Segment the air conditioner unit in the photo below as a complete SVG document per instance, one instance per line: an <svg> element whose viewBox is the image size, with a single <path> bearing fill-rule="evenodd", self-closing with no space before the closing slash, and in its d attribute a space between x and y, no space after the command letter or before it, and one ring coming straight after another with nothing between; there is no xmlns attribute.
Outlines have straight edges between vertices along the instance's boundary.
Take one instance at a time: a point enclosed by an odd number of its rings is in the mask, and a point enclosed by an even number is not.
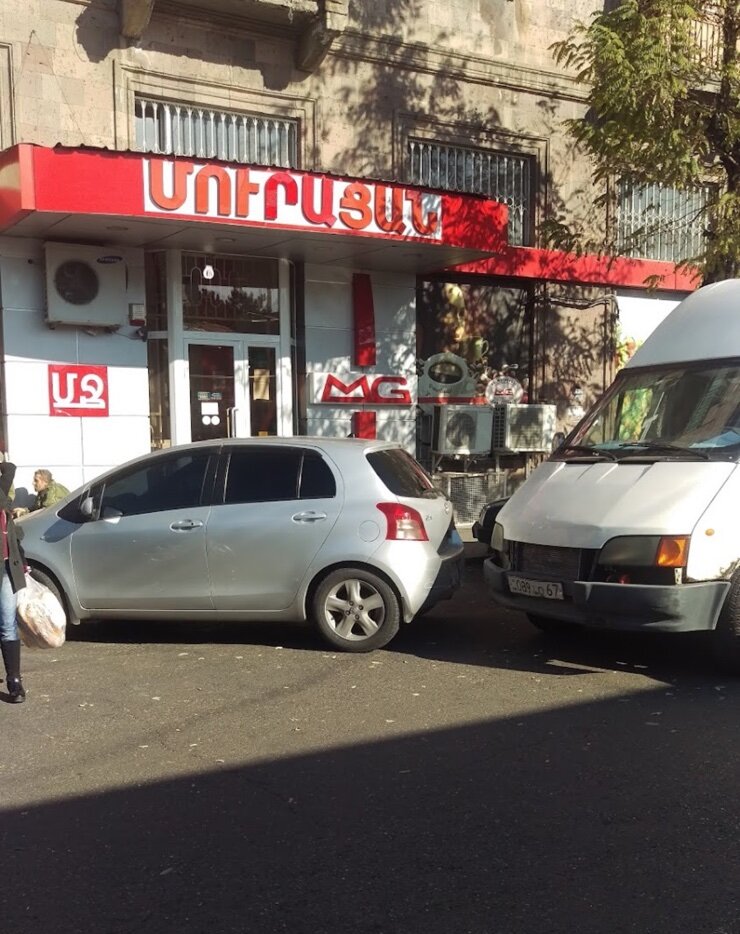
<svg viewBox="0 0 740 934"><path fill-rule="evenodd" d="M492 451L497 452L545 452L551 450L556 427L556 406L544 404L501 404L493 407L493 428Z"/></svg>
<svg viewBox="0 0 740 934"><path fill-rule="evenodd" d="M116 249L48 242L45 246L47 321L50 325L61 324L112 328L125 324L128 312L126 260Z"/></svg>
<svg viewBox="0 0 740 934"><path fill-rule="evenodd" d="M454 454L465 455L490 454L492 434L492 412L490 407L473 405L436 405L434 409L432 447L433 453L450 455Z"/></svg>

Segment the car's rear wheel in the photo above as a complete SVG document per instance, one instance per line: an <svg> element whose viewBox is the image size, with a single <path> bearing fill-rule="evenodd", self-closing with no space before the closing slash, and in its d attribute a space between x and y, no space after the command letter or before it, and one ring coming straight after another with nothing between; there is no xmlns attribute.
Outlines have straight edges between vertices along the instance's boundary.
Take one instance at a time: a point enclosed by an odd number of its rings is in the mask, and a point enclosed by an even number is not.
<svg viewBox="0 0 740 934"><path fill-rule="evenodd" d="M328 574L317 587L312 600L313 617L322 636L335 647L348 652L367 652L387 645L399 631L401 619L401 607L398 597L390 585L379 576L365 569L349 567L338 569Z"/></svg>

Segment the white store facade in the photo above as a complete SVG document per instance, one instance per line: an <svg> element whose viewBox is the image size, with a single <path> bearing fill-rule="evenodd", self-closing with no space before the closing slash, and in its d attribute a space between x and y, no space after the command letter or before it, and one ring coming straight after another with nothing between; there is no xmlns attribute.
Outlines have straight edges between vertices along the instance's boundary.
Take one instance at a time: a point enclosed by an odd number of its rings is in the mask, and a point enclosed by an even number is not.
<svg viewBox="0 0 740 934"><path fill-rule="evenodd" d="M148 156L139 153L19 146L0 154L0 299L2 303L3 435L1 447L18 466L17 503L29 495L34 469L46 467L70 489L129 459L155 448L215 437L307 434L376 436L399 441L414 451L416 439L416 277L488 257L505 247L506 209L496 201L382 183L299 172Z"/></svg>

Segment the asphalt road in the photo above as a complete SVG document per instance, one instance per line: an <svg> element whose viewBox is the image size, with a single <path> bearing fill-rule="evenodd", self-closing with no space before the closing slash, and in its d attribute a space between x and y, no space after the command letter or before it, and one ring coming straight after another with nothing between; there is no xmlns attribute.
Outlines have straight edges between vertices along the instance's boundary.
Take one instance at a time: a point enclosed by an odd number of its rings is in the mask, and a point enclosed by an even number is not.
<svg viewBox="0 0 740 934"><path fill-rule="evenodd" d="M556 644L543 638L518 614L492 610L475 561L460 595L404 630L390 648L370 655L347 656L325 649L310 629L297 626L115 623L82 626L61 650L25 652L27 704L0 706L0 926L13 934L230 934L286 932L293 934L581 934L738 934L740 930L740 776L738 757L740 682L715 674L701 638L584 636Z"/></svg>

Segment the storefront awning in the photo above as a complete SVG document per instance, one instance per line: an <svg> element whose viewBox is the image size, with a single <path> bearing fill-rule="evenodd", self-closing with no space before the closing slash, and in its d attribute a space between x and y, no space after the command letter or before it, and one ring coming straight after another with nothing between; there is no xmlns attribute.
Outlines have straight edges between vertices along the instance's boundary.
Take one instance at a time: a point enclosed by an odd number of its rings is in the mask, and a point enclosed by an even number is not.
<svg viewBox="0 0 740 934"><path fill-rule="evenodd" d="M260 255L360 269L431 273L494 256L506 249L507 208L501 203L473 196L446 193L387 183L286 170L106 150L50 148L21 144L0 155L0 234L74 243Z"/></svg>

